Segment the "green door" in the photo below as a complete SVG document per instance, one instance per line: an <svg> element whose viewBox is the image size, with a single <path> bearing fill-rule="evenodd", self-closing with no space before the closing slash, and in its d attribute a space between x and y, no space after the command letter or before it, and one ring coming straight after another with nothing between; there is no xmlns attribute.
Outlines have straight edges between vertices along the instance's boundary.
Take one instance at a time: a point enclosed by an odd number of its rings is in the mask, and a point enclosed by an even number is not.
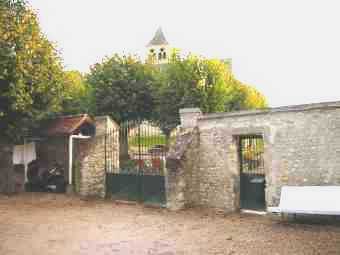
<svg viewBox="0 0 340 255"><path fill-rule="evenodd" d="M262 210L265 209L265 173L263 156L264 150L264 146L263 139L261 135L250 135L248 136L241 136L239 140L239 148L240 170L240 205L242 209Z"/></svg>

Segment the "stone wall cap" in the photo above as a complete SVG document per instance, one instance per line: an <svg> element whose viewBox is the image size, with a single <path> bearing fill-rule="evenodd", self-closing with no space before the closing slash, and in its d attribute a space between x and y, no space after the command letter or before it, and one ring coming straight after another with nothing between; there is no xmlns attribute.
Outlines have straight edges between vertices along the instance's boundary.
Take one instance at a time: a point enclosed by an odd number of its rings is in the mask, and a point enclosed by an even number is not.
<svg viewBox="0 0 340 255"><path fill-rule="evenodd" d="M107 119L111 117L108 115L104 115L102 116L95 116L94 119L100 119L98 120L103 119Z"/></svg>
<svg viewBox="0 0 340 255"><path fill-rule="evenodd" d="M273 108L269 108L253 110L247 110L231 112L215 113L206 114L199 118L199 120L205 120L223 118L237 117L254 115L269 114L273 113L292 112L300 112L314 110L331 109L335 109L340 108L340 101L335 101L333 102L329 102L317 103L297 105L286 106Z"/></svg>
<svg viewBox="0 0 340 255"><path fill-rule="evenodd" d="M179 110L180 115L181 114L186 113L201 113L201 112L200 108L183 108Z"/></svg>
<svg viewBox="0 0 340 255"><path fill-rule="evenodd" d="M95 116L94 118L95 122L100 122L104 121L112 123L114 126L119 127L119 125L116 121L111 118L112 117L108 115L105 115L101 116Z"/></svg>

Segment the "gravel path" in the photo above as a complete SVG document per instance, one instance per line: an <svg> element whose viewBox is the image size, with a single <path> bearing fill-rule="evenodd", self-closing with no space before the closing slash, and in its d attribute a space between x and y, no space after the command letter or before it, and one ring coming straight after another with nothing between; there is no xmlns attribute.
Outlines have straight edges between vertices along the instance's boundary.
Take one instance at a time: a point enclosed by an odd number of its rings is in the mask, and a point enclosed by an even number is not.
<svg viewBox="0 0 340 255"><path fill-rule="evenodd" d="M333 225L316 225L289 223L278 220L272 220L267 217L235 214L226 216L216 215L209 211L193 209L177 212L172 212L162 209L148 208L138 205L131 205L117 204L111 201L83 201L78 198L51 194L27 194L10 197L0 196L0 254L5 255L72 254L84 254L95 255L114 254L163 255L186 254L194 255L199 254L271 254L340 254L340 227Z"/></svg>

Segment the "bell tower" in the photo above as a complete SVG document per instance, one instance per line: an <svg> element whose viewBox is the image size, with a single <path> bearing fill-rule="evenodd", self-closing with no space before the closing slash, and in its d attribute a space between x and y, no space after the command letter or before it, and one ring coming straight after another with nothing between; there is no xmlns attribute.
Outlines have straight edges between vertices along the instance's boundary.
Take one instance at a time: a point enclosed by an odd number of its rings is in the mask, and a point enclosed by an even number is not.
<svg viewBox="0 0 340 255"><path fill-rule="evenodd" d="M170 52L170 47L165 37L161 27L159 27L156 32L152 40L148 43L146 47L147 49L147 57L146 61L153 64L164 64L168 63L169 56Z"/></svg>

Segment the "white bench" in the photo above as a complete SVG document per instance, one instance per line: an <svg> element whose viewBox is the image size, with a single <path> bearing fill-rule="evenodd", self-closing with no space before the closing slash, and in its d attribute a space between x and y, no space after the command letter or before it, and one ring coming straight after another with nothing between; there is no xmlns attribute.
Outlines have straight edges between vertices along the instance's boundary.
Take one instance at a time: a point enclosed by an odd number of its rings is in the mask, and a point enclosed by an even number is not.
<svg viewBox="0 0 340 255"><path fill-rule="evenodd" d="M278 207L268 207L266 211L273 213L300 214L330 215L340 215L340 186L282 186L281 192L280 203Z"/></svg>

